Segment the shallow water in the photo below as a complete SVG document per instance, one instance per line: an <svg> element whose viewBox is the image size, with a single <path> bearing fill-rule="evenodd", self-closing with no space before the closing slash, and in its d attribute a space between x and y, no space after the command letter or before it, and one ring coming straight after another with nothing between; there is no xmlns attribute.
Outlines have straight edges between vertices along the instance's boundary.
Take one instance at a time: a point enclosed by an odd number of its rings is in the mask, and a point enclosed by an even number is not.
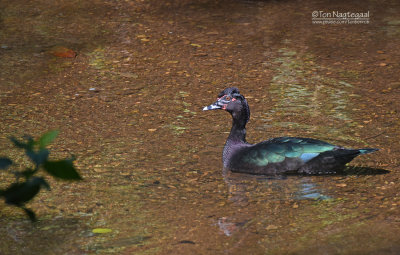
<svg viewBox="0 0 400 255"><path fill-rule="evenodd" d="M77 156L76 164L85 180L78 183L51 182L52 190L41 193L29 206L37 212L40 221L32 225L19 210L0 204L0 254L373 254L400 254L399 145L400 48L400 4L396 1L285 1L93 1L52 2L43 1L10 1L1 3L0 94L1 135L0 140L1 155L7 155L23 163L22 156L10 146L7 136L29 134L38 135L50 129L58 128L62 131L52 150L56 157ZM238 86L251 106L251 119L248 125L248 141L253 142L284 135L312 137L348 147L380 147L380 152L361 156L350 164L365 168L350 168L347 175L275 178L223 173L221 159L222 150L231 122L229 115L221 111L201 112L202 107L213 102L219 91L228 86ZM371 11L370 25L311 25L311 13L316 10ZM74 49L79 54L73 59L54 57L50 51L55 45ZM111 233L93 234L95 228L112 229ZM2 172L0 178L6 182L11 177Z"/></svg>

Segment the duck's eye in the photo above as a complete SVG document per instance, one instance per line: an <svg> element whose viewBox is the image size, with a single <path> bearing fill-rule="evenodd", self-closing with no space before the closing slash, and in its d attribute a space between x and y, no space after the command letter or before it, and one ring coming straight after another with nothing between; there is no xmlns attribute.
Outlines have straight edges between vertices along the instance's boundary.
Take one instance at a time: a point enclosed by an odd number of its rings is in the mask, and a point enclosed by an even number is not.
<svg viewBox="0 0 400 255"><path fill-rule="evenodd" d="M230 96L226 96L225 99L229 101L231 99Z"/></svg>

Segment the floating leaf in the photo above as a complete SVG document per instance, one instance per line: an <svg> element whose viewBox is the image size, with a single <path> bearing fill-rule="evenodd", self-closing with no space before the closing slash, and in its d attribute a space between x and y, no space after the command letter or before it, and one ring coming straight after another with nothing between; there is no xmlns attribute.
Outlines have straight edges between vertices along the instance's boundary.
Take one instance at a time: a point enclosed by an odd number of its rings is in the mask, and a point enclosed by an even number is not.
<svg viewBox="0 0 400 255"><path fill-rule="evenodd" d="M109 233L112 232L112 229L106 228L96 228L92 230L92 233L99 234Z"/></svg>
<svg viewBox="0 0 400 255"><path fill-rule="evenodd" d="M12 161L8 158L0 158L0 169L7 169L11 164L12 166Z"/></svg>
<svg viewBox="0 0 400 255"><path fill-rule="evenodd" d="M39 148L42 149L46 147L49 144L58 136L59 132L58 130L52 130L42 135L39 140Z"/></svg>
<svg viewBox="0 0 400 255"><path fill-rule="evenodd" d="M68 48L61 46L55 46L49 50L49 53L55 56L65 58L75 58L77 54L76 53L76 52Z"/></svg>
<svg viewBox="0 0 400 255"><path fill-rule="evenodd" d="M68 180L80 180L82 179L78 172L76 170L74 166L72 160L60 160L56 161L46 161L43 166L46 172L47 172L51 175L58 178Z"/></svg>

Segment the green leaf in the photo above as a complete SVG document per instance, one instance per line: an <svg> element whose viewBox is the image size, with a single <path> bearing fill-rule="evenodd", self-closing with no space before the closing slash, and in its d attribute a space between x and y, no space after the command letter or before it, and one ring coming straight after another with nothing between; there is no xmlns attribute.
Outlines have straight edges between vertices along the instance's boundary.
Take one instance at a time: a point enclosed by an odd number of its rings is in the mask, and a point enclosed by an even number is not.
<svg viewBox="0 0 400 255"><path fill-rule="evenodd" d="M78 172L76 170L71 160L60 160L56 161L46 161L43 166L46 172L47 172L54 177L67 180L80 180L82 179Z"/></svg>
<svg viewBox="0 0 400 255"><path fill-rule="evenodd" d="M12 161L8 158L3 157L5 158L0 158L0 169L7 169L11 164L12 166Z"/></svg>
<svg viewBox="0 0 400 255"><path fill-rule="evenodd" d="M41 136L38 142L39 144L39 148L42 149L46 147L49 144L58 136L59 132L58 130L53 130L46 133Z"/></svg>
<svg viewBox="0 0 400 255"><path fill-rule="evenodd" d="M5 198L6 203L11 204L18 206L21 206L35 197L40 190L41 186L49 187L47 183L43 178L39 177L35 177L23 183L15 183L8 187L7 189L2 192L2 194Z"/></svg>
<svg viewBox="0 0 400 255"><path fill-rule="evenodd" d="M36 217L35 213L31 210L27 208L23 207L23 209L33 223L34 222L37 220Z"/></svg>
<svg viewBox="0 0 400 255"><path fill-rule="evenodd" d="M32 150L28 150L26 151L26 155L37 165L39 165L43 163L47 160L49 155L49 151L46 149L42 149L37 152L36 152Z"/></svg>
<svg viewBox="0 0 400 255"><path fill-rule="evenodd" d="M36 170L30 168L26 168L25 170L21 172L17 172L15 173L17 177L21 177L22 176L26 178L27 179L28 179L35 174Z"/></svg>

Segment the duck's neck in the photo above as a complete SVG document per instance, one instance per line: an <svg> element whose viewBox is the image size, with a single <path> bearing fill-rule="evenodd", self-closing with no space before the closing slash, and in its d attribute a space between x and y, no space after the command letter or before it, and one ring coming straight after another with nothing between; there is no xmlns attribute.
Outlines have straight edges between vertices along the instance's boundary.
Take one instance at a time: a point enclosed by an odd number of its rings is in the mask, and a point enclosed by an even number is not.
<svg viewBox="0 0 400 255"><path fill-rule="evenodd" d="M223 161L224 167L228 167L231 160L235 153L239 151L240 149L250 145L246 141L246 125L250 117L250 111L247 104L247 102L243 97L242 102L243 104L240 110L234 111L230 111L232 118L232 126L231 130L224 147L223 154Z"/></svg>
<svg viewBox="0 0 400 255"><path fill-rule="evenodd" d="M246 121L243 119L239 118L235 118L233 114L232 116L233 118L232 127L230 133L227 140L227 144L229 141L237 143L243 142L241 143L246 143L246 130L245 125L246 127Z"/></svg>
<svg viewBox="0 0 400 255"><path fill-rule="evenodd" d="M236 151L240 148L244 146L247 146L246 137L246 130L245 126L247 122L236 118L232 115L233 119L232 127L229 135L226 141L223 152L223 164L225 168L229 167L229 161L230 163L232 157Z"/></svg>

